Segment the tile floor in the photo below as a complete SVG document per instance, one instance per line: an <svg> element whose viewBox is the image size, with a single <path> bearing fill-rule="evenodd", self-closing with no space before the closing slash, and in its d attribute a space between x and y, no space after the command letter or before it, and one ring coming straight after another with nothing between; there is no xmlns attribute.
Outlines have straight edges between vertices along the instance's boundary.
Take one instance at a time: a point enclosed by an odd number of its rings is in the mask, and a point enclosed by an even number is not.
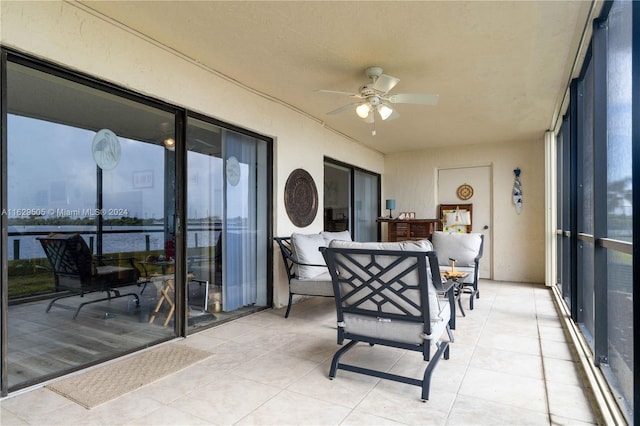
<svg viewBox="0 0 640 426"><path fill-rule="evenodd" d="M337 347L333 299L312 298L294 306L290 318L285 321L283 309L262 311L169 344L188 345L210 351L212 356L191 367L94 409L88 410L42 387L0 400L0 422L3 426L18 425L329 425L572 425L596 424L596 420L567 342L549 290L539 285L484 281L480 283L481 297L464 318L459 314L449 360L441 360L432 377L430 400L422 403L418 387L340 371L334 381L327 378L330 360ZM377 346L359 345L344 358L388 370L393 373L420 376L424 364L419 353Z"/></svg>

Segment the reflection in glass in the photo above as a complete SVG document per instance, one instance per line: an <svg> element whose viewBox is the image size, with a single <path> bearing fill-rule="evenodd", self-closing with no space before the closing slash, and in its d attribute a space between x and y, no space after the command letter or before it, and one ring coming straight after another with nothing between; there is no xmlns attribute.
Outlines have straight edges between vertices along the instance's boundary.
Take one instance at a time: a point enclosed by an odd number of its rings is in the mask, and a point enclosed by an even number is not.
<svg viewBox="0 0 640 426"><path fill-rule="evenodd" d="M266 278L266 240L267 234L266 169L265 165L266 143L258 139L232 131L226 130L223 134L225 166L224 205L223 248L223 267L225 272L223 284L223 309L229 312L267 305Z"/></svg>
<svg viewBox="0 0 640 426"><path fill-rule="evenodd" d="M187 269L190 277L187 284L188 310L188 328L192 330L241 315L267 305L266 258L267 201L266 178L266 142L258 139L227 130L204 121L189 117L187 127Z"/></svg>
<svg viewBox="0 0 640 426"><path fill-rule="evenodd" d="M351 195L350 170L348 168L327 162L325 162L324 167L324 230L334 232L350 230L350 223L351 209L350 211Z"/></svg>
<svg viewBox="0 0 640 426"><path fill-rule="evenodd" d="M10 391L173 337L172 316L166 304L155 314L163 320L149 322L169 279L148 279L153 275L172 274L175 199L174 154L163 147L164 137L174 137L174 114L10 62L7 74L7 192L9 253L7 257L9 298L8 321L8 384ZM51 233L81 236L86 243L89 265L73 268L66 264L66 275L56 272L38 239ZM139 297L124 297L81 305L107 294L100 291L77 295L73 292L102 289L84 284L98 282L97 276L108 270L112 273L103 281L123 294L134 294ZM108 129L117 139L93 141L101 129ZM133 278L119 281L123 269L134 271ZM47 312L48 302L62 295L73 296L61 299ZM119 159L101 154L119 151ZM173 304L173 291L167 290L169 301ZM84 283L74 289L68 282Z"/></svg>
<svg viewBox="0 0 640 426"><path fill-rule="evenodd" d="M223 274L222 253L223 203L223 170L221 129L217 126L194 119L189 119L187 129L187 231L187 253L188 263L187 267L190 277L187 288L189 312L188 327L197 327L212 323L222 311L222 278Z"/></svg>
<svg viewBox="0 0 640 426"><path fill-rule="evenodd" d="M357 170L354 173L354 181L355 213L354 218L355 222L354 237L354 241L378 241L378 236L376 220L378 216L379 209L378 204L379 197L378 184L378 176Z"/></svg>

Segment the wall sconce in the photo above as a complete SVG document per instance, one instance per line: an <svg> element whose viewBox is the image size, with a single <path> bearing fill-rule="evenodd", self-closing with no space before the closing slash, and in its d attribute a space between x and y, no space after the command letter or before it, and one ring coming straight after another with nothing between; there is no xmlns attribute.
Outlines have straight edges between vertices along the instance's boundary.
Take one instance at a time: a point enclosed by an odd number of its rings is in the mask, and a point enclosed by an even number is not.
<svg viewBox="0 0 640 426"><path fill-rule="evenodd" d="M172 138L168 138L164 140L164 145L166 149L170 151L174 151L175 149L175 140Z"/></svg>
<svg viewBox="0 0 640 426"><path fill-rule="evenodd" d="M395 199L387 199L386 202L386 209L389 209L389 218L392 218L392 209L395 209L396 207L396 203Z"/></svg>

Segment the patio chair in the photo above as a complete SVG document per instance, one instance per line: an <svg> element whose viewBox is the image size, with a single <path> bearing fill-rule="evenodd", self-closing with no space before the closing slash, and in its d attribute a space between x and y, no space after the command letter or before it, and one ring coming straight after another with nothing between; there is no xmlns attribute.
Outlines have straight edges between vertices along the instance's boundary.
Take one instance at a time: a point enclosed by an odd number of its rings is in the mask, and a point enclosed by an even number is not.
<svg viewBox="0 0 640 426"><path fill-rule="evenodd" d="M432 241L433 247L437 254L439 261L441 272L450 271L452 267L451 260L455 260L455 271L466 273L468 275L460 280L465 293L470 293L470 309L474 310L474 298L479 298L478 280L479 278L479 263L483 253L484 234L478 233L462 233L435 231L432 236Z"/></svg>
<svg viewBox="0 0 640 426"><path fill-rule="evenodd" d="M295 235L291 237L276 237L273 239L277 242L281 252L288 280L289 290L288 306L285 315L285 319L289 316L294 295L316 296L333 297L333 290L330 277L319 249L320 247L325 245L324 240L320 234L309 234L309 237L305 236L301 238ZM314 256L314 250L317 254L315 260L308 261L305 257L305 253L299 253L304 257L299 257L294 251L294 247L292 238L308 242L307 246L314 246L316 249L310 248L307 251L310 256ZM299 243L298 248L302 247Z"/></svg>
<svg viewBox="0 0 640 426"><path fill-rule="evenodd" d="M323 251L332 279L337 310L338 344L342 345L346 338L351 341L336 352L332 360L329 376L332 380L339 369L422 387L422 401L428 400L431 376L441 357L449 359L449 344L452 337L449 325L452 302L444 297L439 297L437 293L452 293L443 289L435 253L425 243L411 241L392 243L362 243L334 241ZM367 343L371 346L381 345L421 352L424 361L428 361L421 379L402 376L351 364L341 363L339 359L360 342ZM442 339L446 330L449 334L449 340ZM435 354L431 356L431 346L436 348Z"/></svg>
<svg viewBox="0 0 640 426"><path fill-rule="evenodd" d="M121 293L115 288L132 285L138 285L139 272L133 263L133 259L127 259L132 267L126 267L107 265L106 263L112 261L119 262L126 259L109 259L105 258L95 259L85 241L79 234L52 234L46 237L37 238L40 242L49 261L55 277L55 290L69 292L55 298L47 305L46 313L55 305L61 308L75 310L74 319L78 316L81 309L88 304L97 303L117 298L130 296L134 297L137 306L139 306L139 296L134 293ZM106 297L85 302L76 307L72 307L56 303L62 299L77 296L83 297L87 294L96 292L107 292Z"/></svg>

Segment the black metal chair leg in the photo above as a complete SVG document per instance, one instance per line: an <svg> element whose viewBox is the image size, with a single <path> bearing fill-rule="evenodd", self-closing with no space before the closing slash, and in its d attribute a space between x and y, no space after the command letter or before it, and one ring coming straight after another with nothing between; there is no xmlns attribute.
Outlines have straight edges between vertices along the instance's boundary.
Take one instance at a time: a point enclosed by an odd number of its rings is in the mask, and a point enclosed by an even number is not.
<svg viewBox="0 0 640 426"><path fill-rule="evenodd" d="M455 340L454 336L451 329L449 325L447 325L446 329L449 339L449 340L452 344Z"/></svg>
<svg viewBox="0 0 640 426"><path fill-rule="evenodd" d="M289 316L292 304L292 294L290 291L289 296L287 309L285 314L285 318L289 318L287 317Z"/></svg>
<svg viewBox="0 0 640 426"><path fill-rule="evenodd" d="M429 399L429 391L431 376L437 364L444 353L444 358L447 359L450 357L448 356L449 350L449 346L448 342L441 342L435 355L425 370L422 383L422 394L421 398L423 402Z"/></svg>
<svg viewBox="0 0 640 426"><path fill-rule="evenodd" d="M336 352L332 360L329 376L332 379L336 377L336 373L338 368L340 358L358 342L356 341L351 341Z"/></svg>

